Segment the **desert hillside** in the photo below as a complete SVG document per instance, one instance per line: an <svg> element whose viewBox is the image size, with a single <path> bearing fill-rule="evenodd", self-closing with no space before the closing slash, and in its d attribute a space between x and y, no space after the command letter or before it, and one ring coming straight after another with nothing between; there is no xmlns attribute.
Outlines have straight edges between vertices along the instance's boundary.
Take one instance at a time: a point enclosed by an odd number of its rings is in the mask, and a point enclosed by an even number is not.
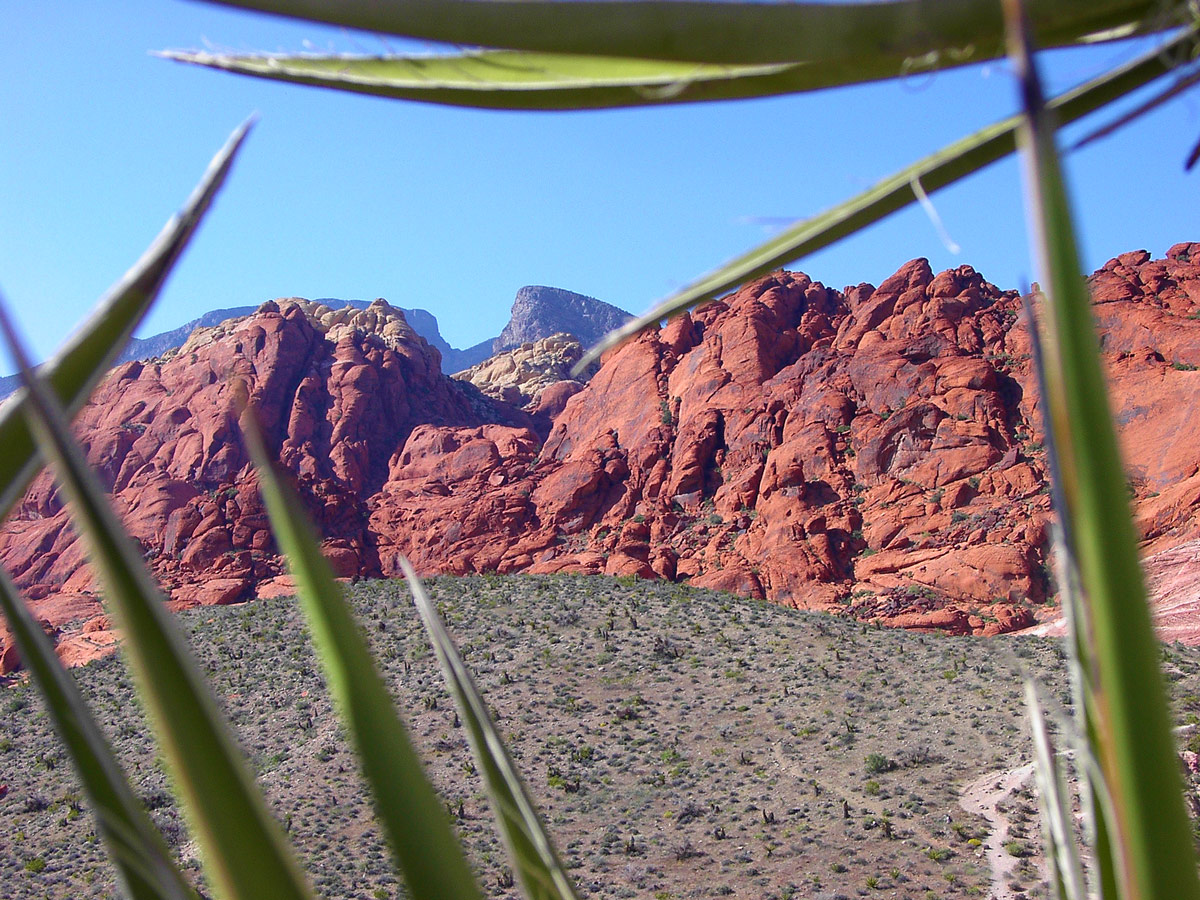
<svg viewBox="0 0 1200 900"><path fill-rule="evenodd" d="M1036 803L1020 785L1001 805L1012 827L1005 832L961 807L963 788L985 776L988 786L1030 758L1020 691L1027 674L1040 678L1054 707L1068 700L1057 643L1029 637L986 640L891 630L670 583L559 575L433 579L431 590L467 659L584 897L603 898L806 897L820 900L875 895L923 900L986 897L993 882L984 849L993 844L1014 867L1003 883L1015 897L1045 897L1036 866L1040 843ZM252 759L276 814L289 830L320 894L330 897L393 898L402 896L323 685L294 601L279 599L183 614L195 648ZM113 897L112 872L93 831L72 772L30 686L19 684L4 692L5 733L0 741L0 875L7 900ZM490 896L516 897L462 730L404 586L394 581L363 582L350 592L400 707ZM119 658L109 657L77 670L77 676L151 811L194 875L195 846L188 841ZM1200 714L1200 656L1190 647L1163 651L1181 725Z"/></svg>

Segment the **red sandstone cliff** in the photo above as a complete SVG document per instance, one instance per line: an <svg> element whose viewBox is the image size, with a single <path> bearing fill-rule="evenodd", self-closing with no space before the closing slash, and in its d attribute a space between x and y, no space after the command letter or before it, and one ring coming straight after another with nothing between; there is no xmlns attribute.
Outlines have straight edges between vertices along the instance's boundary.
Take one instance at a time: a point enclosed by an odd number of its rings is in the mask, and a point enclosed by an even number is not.
<svg viewBox="0 0 1200 900"><path fill-rule="evenodd" d="M542 442L534 418L441 376L436 352L383 304L353 315L281 300L230 326L200 332L169 359L115 369L79 417L77 431L152 565L179 604L232 602L249 596L281 572L231 410L231 375L246 380L279 452L326 534L326 552L341 575L394 575L402 552L424 573L584 571L684 579L802 607L831 608L897 625L993 633L1027 625L1048 591L1043 536L1049 505L1026 326L1015 293L1000 291L967 266L937 274L917 259L880 285L831 290L798 273L775 273L613 352L584 390L572 383L544 388L538 405L554 426ZM1138 516L1149 553L1162 553L1200 535L1200 320L1200 244L1180 244L1162 261L1134 252L1112 261L1091 279ZM0 533L0 559L51 625L65 627L62 651L108 639L84 561L48 477L42 475ZM89 618L92 637L71 635Z"/></svg>

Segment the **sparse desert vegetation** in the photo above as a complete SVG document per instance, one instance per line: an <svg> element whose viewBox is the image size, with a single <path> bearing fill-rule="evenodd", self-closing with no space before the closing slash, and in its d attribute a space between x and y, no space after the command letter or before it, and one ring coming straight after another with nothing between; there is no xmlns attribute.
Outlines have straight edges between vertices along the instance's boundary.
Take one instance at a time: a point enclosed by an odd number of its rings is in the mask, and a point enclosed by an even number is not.
<svg viewBox="0 0 1200 900"><path fill-rule="evenodd" d="M1031 638L953 638L894 631L667 583L574 576L518 577L434 578L429 584L585 897L856 897L876 894L921 899L989 896L989 870L978 848L988 826L958 806L960 786L986 772L1018 765L1030 758L1020 691L1023 676L1035 674L1064 705L1068 700L1058 643ZM278 818L285 823L321 895L371 899L403 896L333 711L294 600L192 610L184 616L195 648L250 755ZM1 696L0 780L10 786L0 805L0 875L9 899L116 897L111 869L70 766L31 686L16 679ZM402 581L357 584L350 596L488 894L518 897L454 708ZM192 875L199 867L123 666L115 657L75 672L151 812ZM1019 794L1010 803L1021 896L1046 896L1038 866L1040 847L1035 800ZM1179 648L1163 650L1181 724L1200 712L1200 652Z"/></svg>

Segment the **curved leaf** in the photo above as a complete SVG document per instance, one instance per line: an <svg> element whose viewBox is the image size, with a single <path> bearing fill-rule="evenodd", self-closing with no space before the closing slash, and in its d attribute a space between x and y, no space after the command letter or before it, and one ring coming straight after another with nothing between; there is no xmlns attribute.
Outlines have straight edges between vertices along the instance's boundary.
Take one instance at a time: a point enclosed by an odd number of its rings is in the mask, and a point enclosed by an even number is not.
<svg viewBox="0 0 1200 900"><path fill-rule="evenodd" d="M393 56L231 55L198 51L168 51L157 54L164 58L267 79L391 98L458 106L518 110L571 110L650 106L770 96L883 79L917 71L900 56L881 56L852 62L771 64L742 66L493 50L441 55Z"/></svg>
<svg viewBox="0 0 1200 900"><path fill-rule="evenodd" d="M863 3L733 3L696 0L408 0L388 4L372 0L216 0L227 5L366 30L454 44L555 53L731 64L810 62L951 53L973 61L1004 52L1004 28L999 5L993 0L903 0ZM1182 23L1186 4L1177 0L1166 7L1155 0L1031 0L1029 7L1041 46L1060 46L1170 27Z"/></svg>
<svg viewBox="0 0 1200 900"><path fill-rule="evenodd" d="M27 414L40 451L50 462L70 506L72 519L88 547L89 558L115 623L125 636L124 649L203 856L205 868L221 896L233 900L257 900L266 896L283 900L309 900L312 895L278 825L271 818L209 688L192 657L142 559L139 549L125 532L97 478L69 433L69 425L58 401L31 372L5 310L0 305L0 321L28 390Z"/></svg>
<svg viewBox="0 0 1200 900"><path fill-rule="evenodd" d="M359 628L326 561L300 501L275 472L257 428L247 416L244 433L255 464L276 541L287 558L290 570L296 578L299 597L338 710L353 740L379 815L414 900L478 900L482 897L441 803L427 777Z"/></svg>
<svg viewBox="0 0 1200 900"><path fill-rule="evenodd" d="M409 561L401 557L400 562L445 677L460 711L476 761L486 783L488 796L498 820L498 824L527 900L577 900L575 890L498 731L492 721L482 696Z"/></svg>
<svg viewBox="0 0 1200 900"><path fill-rule="evenodd" d="M1055 124L1042 99L1040 84L1017 0L1006 0L1005 9L1012 23L1010 37L1024 104L1020 127L1034 254L1048 294L1044 356L1048 429L1053 431L1062 492L1061 516L1069 523L1069 551L1078 563L1084 619L1077 623L1090 665L1085 695L1108 807L1104 820L1113 859L1120 897L1200 899L1200 881L1161 671L1159 645L1153 627L1137 552L1138 542L1129 507L1125 476L1111 413L1090 297L1081 270L1067 194L1055 145Z"/></svg>
<svg viewBox="0 0 1200 900"><path fill-rule="evenodd" d="M125 893L133 900L195 900L196 895L174 864L164 841L130 786L112 750L75 684L56 656L52 644L18 595L7 574L0 570L0 607L9 623L24 664L36 680L54 725L72 760L95 816L97 829L113 861Z"/></svg>
<svg viewBox="0 0 1200 900"><path fill-rule="evenodd" d="M179 255L187 245L228 174L235 157L254 122L253 117L237 128L210 164L201 181L181 211L170 220L138 262L103 297L96 308L50 360L39 371L68 412L77 410L112 364L156 298ZM23 413L27 394L21 388L0 409L0 444L5 450L0 456L0 517L7 513L37 472L33 439Z"/></svg>
<svg viewBox="0 0 1200 900"><path fill-rule="evenodd" d="M772 271L850 235L917 201L922 190L929 194L959 180L1014 152L1020 116L1013 116L985 128L909 166L852 199L793 226L657 304L654 308L614 331L587 352L573 370L580 371L620 342L690 307L715 298L749 280ZM1048 102L1060 122L1072 122L1132 92L1190 60L1198 29L1192 28L1146 54Z"/></svg>

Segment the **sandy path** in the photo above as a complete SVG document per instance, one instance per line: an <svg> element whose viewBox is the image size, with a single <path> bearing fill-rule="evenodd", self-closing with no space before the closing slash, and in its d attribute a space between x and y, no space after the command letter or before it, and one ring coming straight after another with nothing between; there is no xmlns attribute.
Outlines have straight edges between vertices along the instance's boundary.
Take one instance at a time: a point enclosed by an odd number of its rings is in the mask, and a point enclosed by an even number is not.
<svg viewBox="0 0 1200 900"><path fill-rule="evenodd" d="M989 832L982 845L992 874L991 900L1016 900L1016 896L1009 886L1009 881L1021 861L1008 854L1004 847L1008 837L1009 820L997 809L998 805L1024 786L1033 776L1034 764L1030 763L1018 768L989 773L966 785L960 797L960 804L966 811L981 816L990 824Z"/></svg>

